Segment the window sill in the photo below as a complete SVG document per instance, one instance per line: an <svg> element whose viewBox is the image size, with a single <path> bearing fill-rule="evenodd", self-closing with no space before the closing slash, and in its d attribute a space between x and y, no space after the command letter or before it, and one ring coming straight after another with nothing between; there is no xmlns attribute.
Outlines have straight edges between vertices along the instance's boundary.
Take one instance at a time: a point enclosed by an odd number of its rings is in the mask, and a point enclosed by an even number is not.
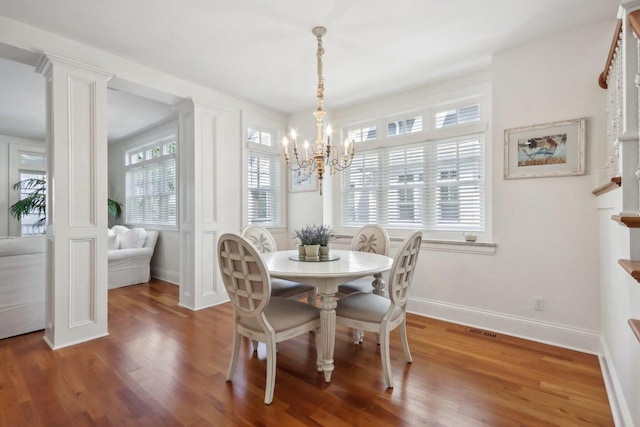
<svg viewBox="0 0 640 427"><path fill-rule="evenodd" d="M495 255L497 250L497 244L493 243L459 241L439 240L422 240L422 248L429 250L436 251L468 253L487 255Z"/></svg>
<svg viewBox="0 0 640 427"><path fill-rule="evenodd" d="M497 243L457 241L447 240L423 239L421 247L424 250L449 252L466 253L485 255L495 255L497 251ZM345 235L336 235L335 238L341 243L349 243L353 236ZM390 238L391 247L398 248L404 239L395 237Z"/></svg>
<svg viewBox="0 0 640 427"><path fill-rule="evenodd" d="M161 232L164 231L170 231L179 232L180 230L181 229L177 226L158 225L154 224L122 224L129 228L142 228L146 230L152 230Z"/></svg>

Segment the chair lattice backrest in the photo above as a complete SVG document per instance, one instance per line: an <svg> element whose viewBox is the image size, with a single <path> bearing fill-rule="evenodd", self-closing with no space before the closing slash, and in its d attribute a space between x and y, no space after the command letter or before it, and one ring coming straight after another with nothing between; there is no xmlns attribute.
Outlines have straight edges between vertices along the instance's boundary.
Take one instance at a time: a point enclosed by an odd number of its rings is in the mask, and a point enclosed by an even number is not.
<svg viewBox="0 0 640 427"><path fill-rule="evenodd" d="M394 308L400 308L404 309L408 296L408 291L412 281L420 249L422 237L422 233L417 231L405 239L402 246L398 251L395 257L389 276L389 296Z"/></svg>
<svg viewBox="0 0 640 427"><path fill-rule="evenodd" d="M225 287L239 315L248 317L257 316L262 312L269 301L271 289L269 276L261 256L248 240L240 236L228 233L221 236L218 243L218 262Z"/></svg>
<svg viewBox="0 0 640 427"><path fill-rule="evenodd" d="M273 252L277 251L276 244L275 240L270 232L266 229L262 227L258 226L248 226L242 231L242 236L248 240L260 253L266 253Z"/></svg>
<svg viewBox="0 0 640 427"><path fill-rule="evenodd" d="M352 251L369 252L376 253L382 255L388 255L389 243L389 238L385 229L381 226L377 224L369 224L360 228L353 237L351 244Z"/></svg>

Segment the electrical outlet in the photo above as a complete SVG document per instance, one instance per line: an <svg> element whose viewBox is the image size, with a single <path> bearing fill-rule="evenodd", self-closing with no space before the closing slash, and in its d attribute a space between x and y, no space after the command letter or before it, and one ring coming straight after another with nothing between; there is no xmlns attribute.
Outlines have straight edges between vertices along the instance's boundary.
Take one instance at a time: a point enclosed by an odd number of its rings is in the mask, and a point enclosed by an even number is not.
<svg viewBox="0 0 640 427"><path fill-rule="evenodd" d="M544 298L542 297L534 297L534 309L538 311L544 311Z"/></svg>

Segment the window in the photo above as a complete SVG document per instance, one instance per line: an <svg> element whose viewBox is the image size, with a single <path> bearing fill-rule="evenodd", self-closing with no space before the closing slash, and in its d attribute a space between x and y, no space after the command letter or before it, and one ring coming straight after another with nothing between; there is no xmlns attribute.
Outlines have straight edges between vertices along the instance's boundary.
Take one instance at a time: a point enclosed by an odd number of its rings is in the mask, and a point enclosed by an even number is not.
<svg viewBox="0 0 640 427"><path fill-rule="evenodd" d="M435 127L440 128L476 122L480 121L480 105L473 105L439 112L435 113Z"/></svg>
<svg viewBox="0 0 640 427"><path fill-rule="evenodd" d="M347 137L350 142L361 142L373 140L377 139L377 131L376 126L370 126L366 127L360 127L356 129L348 130Z"/></svg>
<svg viewBox="0 0 640 427"><path fill-rule="evenodd" d="M155 141L150 144L127 151L125 164L125 203L126 223L131 224L138 224L172 226L177 226L176 160L175 156L177 148L175 134L171 135Z"/></svg>
<svg viewBox="0 0 640 427"><path fill-rule="evenodd" d="M20 226L21 236L40 235L46 233L46 224L45 217L35 213L30 213L22 217L20 221ZM20 192L20 201L28 197L33 197L36 204L46 204L46 184L41 186L37 184L21 187ZM29 180L46 180L46 173L38 171L24 171L20 170L20 181Z"/></svg>
<svg viewBox="0 0 640 427"><path fill-rule="evenodd" d="M248 128L247 132L248 144L247 163L247 224L269 226L281 225L281 203L280 184L281 178L280 163L282 159L278 153L274 143L275 136L273 132Z"/></svg>
<svg viewBox="0 0 640 427"><path fill-rule="evenodd" d="M387 123L387 136L389 137L419 132L423 131L422 122L422 116L418 116L413 118L402 121L398 121L392 122Z"/></svg>
<svg viewBox="0 0 640 427"><path fill-rule="evenodd" d="M373 221L389 228L418 228L437 231L484 230L484 137L480 134L451 139L428 141L421 143L357 152L352 164L342 175L341 210L341 225L346 226L360 226Z"/></svg>

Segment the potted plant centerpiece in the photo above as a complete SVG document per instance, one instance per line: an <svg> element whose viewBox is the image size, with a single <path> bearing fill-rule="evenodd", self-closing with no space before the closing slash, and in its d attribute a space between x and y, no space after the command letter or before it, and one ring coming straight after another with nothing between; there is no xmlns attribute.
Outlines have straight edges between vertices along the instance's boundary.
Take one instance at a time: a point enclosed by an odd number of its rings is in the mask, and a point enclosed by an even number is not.
<svg viewBox="0 0 640 427"><path fill-rule="evenodd" d="M299 256L304 258L307 261L318 261L320 256L324 257L328 256L329 246L330 239L333 237L333 232L330 226L326 225L317 226L316 224L312 226L307 226L298 230L294 230L294 237L300 241L298 248Z"/></svg>
<svg viewBox="0 0 640 427"><path fill-rule="evenodd" d="M332 228L328 225L322 225L318 227L318 234L320 246L320 250L319 254L321 258L328 258L330 249L329 244L330 241L334 235Z"/></svg>
<svg viewBox="0 0 640 427"><path fill-rule="evenodd" d="M295 236L300 242L300 246L304 246L304 254L305 260L310 261L315 261L319 260L319 249L320 245L319 241L318 228L317 226L307 226L298 230L294 230ZM299 256L301 253L299 250Z"/></svg>

